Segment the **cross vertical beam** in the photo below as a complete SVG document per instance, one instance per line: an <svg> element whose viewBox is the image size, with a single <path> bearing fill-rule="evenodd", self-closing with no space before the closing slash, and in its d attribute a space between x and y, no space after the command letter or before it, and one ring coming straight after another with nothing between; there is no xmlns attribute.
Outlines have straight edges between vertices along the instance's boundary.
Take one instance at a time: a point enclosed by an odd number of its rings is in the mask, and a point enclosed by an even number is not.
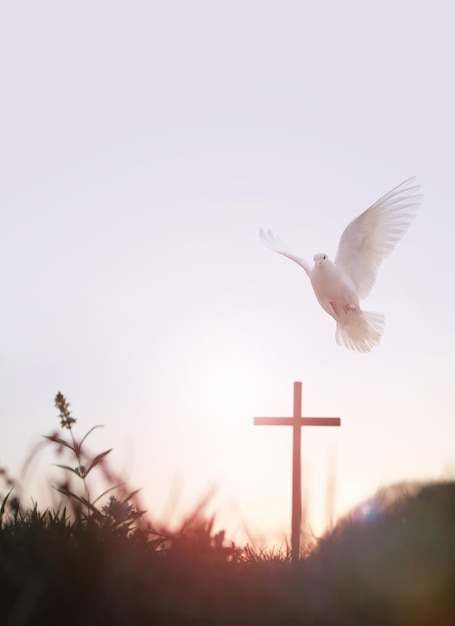
<svg viewBox="0 0 455 626"><path fill-rule="evenodd" d="M301 417L302 395L302 382L294 382L293 417L293 445L292 478L292 509L291 532L291 551L293 561L298 558L300 550L300 537L301 527L302 507L301 500L302 496L301 483L301 428L300 421Z"/></svg>
<svg viewBox="0 0 455 626"><path fill-rule="evenodd" d="M302 509L301 500L301 428L304 426L341 426L341 421L339 417L320 418L314 417L303 418L301 414L302 390L302 382L294 382L293 417L254 417L254 425L288 425L293 427L293 446L292 469L292 510L291 533L291 549L292 561L297 562L300 555L300 542Z"/></svg>

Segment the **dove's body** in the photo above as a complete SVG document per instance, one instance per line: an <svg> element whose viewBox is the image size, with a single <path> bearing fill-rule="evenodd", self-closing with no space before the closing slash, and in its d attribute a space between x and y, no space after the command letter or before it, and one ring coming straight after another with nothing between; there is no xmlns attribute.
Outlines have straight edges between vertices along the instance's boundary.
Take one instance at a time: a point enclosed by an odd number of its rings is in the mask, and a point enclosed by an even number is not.
<svg viewBox="0 0 455 626"><path fill-rule="evenodd" d="M335 264L324 254L319 254L315 256L315 263L309 275L314 292L319 303L325 311L337 321L336 338L337 343L361 352L368 352L380 339L384 324L384 318L381 314L362 311L353 281L340 267Z"/></svg>
<svg viewBox="0 0 455 626"><path fill-rule="evenodd" d="M354 284L348 276L324 254L315 255L315 263L310 274L310 280L315 294L318 301L324 310L338 321L343 310L346 313L358 309L359 303Z"/></svg>
<svg viewBox="0 0 455 626"><path fill-rule="evenodd" d="M326 254L320 253L314 256L313 268L303 259L288 252L282 243L269 230L267 236L261 228L260 235L265 244L299 264L309 276L316 298L324 310L337 321L336 335L337 343L351 349L363 352L370 351L380 340L384 327L384 316L379 313L364 312L360 307L358 299L366 297L375 281L377 270L384 257L391 252L410 224L414 215L413 211L420 205L421 196L417 194L418 186L412 184L413 179L409 179L384 196L347 226L342 235L335 261L330 261Z"/></svg>

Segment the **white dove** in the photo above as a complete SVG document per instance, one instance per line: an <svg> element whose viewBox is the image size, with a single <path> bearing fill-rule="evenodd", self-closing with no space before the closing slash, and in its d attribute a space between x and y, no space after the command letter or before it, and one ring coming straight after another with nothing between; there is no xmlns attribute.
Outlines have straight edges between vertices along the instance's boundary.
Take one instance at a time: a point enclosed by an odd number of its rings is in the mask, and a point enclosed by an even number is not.
<svg viewBox="0 0 455 626"><path fill-rule="evenodd" d="M306 261L290 252L279 238L275 237L270 229L267 233L260 229L260 237L265 245L299 264L309 276L316 297L323 309L336 320L336 343L349 349L367 353L378 344L383 333L385 318L381 313L363 311L359 305L359 298L364 299L369 293L376 279L377 270L385 257L390 254L411 223L423 197L419 192L420 187L414 178L410 178L382 197L369 208L348 224L341 237L334 263L323 253L315 254L313 267Z"/></svg>

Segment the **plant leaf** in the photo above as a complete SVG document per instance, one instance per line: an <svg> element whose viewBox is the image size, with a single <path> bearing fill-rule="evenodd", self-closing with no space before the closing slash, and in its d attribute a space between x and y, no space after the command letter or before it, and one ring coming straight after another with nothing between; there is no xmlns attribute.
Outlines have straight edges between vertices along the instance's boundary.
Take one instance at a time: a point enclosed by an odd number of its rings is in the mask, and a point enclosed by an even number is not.
<svg viewBox="0 0 455 626"><path fill-rule="evenodd" d="M75 494L67 489L58 487L55 487L56 490L66 496L69 497L73 498L78 501L85 506L87 506L87 501L83 498Z"/></svg>
<svg viewBox="0 0 455 626"><path fill-rule="evenodd" d="M106 490L96 498L93 501L93 505L108 493L124 485L124 483L120 483L111 487Z"/></svg>
<svg viewBox="0 0 455 626"><path fill-rule="evenodd" d="M108 450L101 453L94 457L94 458L86 470L85 475L88 475L91 470L102 461L103 458L112 451L112 448Z"/></svg>
<svg viewBox="0 0 455 626"><path fill-rule="evenodd" d="M75 452L75 448L69 443L63 439L55 435L51 435L49 436L44 436L44 438L52 442L57 443L66 447Z"/></svg>
<svg viewBox="0 0 455 626"><path fill-rule="evenodd" d="M126 503L127 502L138 493L138 492L142 490L140 488L133 491L129 494L122 500L122 504Z"/></svg>
<svg viewBox="0 0 455 626"><path fill-rule="evenodd" d="M54 464L55 467L58 467L69 471L81 478L81 475L78 471L78 469L75 469L71 467L61 464Z"/></svg>
<svg viewBox="0 0 455 626"><path fill-rule="evenodd" d="M80 449L81 448L85 439L97 428L101 428L105 426L103 425L95 425L84 435L79 444Z"/></svg>
<svg viewBox="0 0 455 626"><path fill-rule="evenodd" d="M94 513L102 517L102 513L90 502L86 498L77 495L67 489L63 488L55 487L56 490L66 496L73 498L82 504L89 509Z"/></svg>

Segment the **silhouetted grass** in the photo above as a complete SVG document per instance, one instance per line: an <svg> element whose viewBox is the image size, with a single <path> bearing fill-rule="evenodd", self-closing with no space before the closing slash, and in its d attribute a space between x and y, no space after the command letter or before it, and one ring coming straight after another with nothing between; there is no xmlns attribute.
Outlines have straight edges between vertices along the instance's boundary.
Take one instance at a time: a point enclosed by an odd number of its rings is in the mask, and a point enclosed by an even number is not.
<svg viewBox="0 0 455 626"><path fill-rule="evenodd" d="M73 429L75 423L64 395L58 394L56 402L64 435L54 432L43 440L57 449L64 479L56 485L62 503L54 510L25 509L16 493L17 483L2 469L4 493L0 500L0 624L8 626L67 625L89 626L152 625L203 625L402 626L453 626L455 622L455 482L387 488L339 522L298 564L291 563L289 551L254 551L251 546L239 547L226 541L224 531L214 532L214 518L204 516L204 500L176 531L154 527L139 504L137 490L130 490L108 465L109 450L93 455L87 449L87 435L78 441ZM100 472L108 486L102 494L92 494L88 480L94 470Z"/></svg>

